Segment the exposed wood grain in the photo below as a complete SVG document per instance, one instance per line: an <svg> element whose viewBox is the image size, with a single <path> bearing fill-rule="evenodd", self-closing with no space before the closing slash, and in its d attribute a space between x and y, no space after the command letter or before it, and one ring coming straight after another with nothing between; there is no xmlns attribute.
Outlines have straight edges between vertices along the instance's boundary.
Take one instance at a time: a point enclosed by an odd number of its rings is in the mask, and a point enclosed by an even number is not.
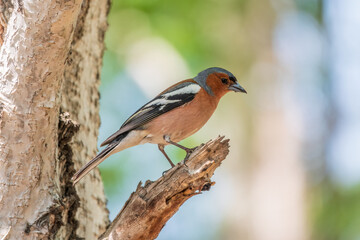
<svg viewBox="0 0 360 240"><path fill-rule="evenodd" d="M224 137L219 137L198 147L190 156L185 165L183 162L178 164L167 172L155 182L147 181L143 187L140 181L135 192L133 192L118 215L111 224L107 230L100 238L104 240L127 239L155 239L158 235L165 224L178 210L183 203L190 198L205 191L210 190L211 186L216 183L210 180L214 172L220 165L229 152L229 139L223 140Z"/></svg>

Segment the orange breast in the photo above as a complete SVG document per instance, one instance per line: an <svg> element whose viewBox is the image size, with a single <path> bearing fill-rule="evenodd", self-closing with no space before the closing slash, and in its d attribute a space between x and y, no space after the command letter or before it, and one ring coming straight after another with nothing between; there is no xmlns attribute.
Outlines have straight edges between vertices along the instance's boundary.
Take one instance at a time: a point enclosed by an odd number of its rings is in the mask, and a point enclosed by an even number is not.
<svg viewBox="0 0 360 240"><path fill-rule="evenodd" d="M209 119L215 110L220 99L211 96L203 89L201 89L194 99L190 102L184 105L168 112L158 117L149 123L144 126L149 134L147 138L147 142L159 144L167 144L162 137L165 135L169 135L172 141L178 142L190 136L199 130Z"/></svg>

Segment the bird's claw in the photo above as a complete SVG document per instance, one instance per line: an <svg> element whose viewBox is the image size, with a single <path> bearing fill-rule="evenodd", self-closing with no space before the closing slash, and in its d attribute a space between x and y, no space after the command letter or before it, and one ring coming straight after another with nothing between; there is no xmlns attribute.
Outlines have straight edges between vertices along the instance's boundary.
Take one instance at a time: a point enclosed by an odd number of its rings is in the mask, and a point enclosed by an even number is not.
<svg viewBox="0 0 360 240"><path fill-rule="evenodd" d="M183 161L184 164L187 168L188 166L186 164L186 162L189 158L192 153L198 148L196 147L192 148L188 148L187 152L186 150L186 155Z"/></svg>
<svg viewBox="0 0 360 240"><path fill-rule="evenodd" d="M162 176L164 177L165 174L171 169L173 168L170 168L170 169L163 171Z"/></svg>

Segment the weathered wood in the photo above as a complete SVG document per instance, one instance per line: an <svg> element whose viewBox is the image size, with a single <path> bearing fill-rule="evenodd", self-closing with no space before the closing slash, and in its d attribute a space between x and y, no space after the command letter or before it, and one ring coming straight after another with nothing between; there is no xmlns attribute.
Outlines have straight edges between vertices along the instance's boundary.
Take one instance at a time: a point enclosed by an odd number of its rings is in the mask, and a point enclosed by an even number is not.
<svg viewBox="0 0 360 240"><path fill-rule="evenodd" d="M153 182L148 180L143 187L140 181L135 192L133 192L118 215L106 231L100 238L104 240L127 239L155 239L158 235L165 224L178 210L183 203L191 197L209 190L215 183L210 180L214 172L220 165L229 152L229 139L223 140L224 137L219 137L198 147L190 156L185 165L183 162L178 164L167 172L157 180Z"/></svg>

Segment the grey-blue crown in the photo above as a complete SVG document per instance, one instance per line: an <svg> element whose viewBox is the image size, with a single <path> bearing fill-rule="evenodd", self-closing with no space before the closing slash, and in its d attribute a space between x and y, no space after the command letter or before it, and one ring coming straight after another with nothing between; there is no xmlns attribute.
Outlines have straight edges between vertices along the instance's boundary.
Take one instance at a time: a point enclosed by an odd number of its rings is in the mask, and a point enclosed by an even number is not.
<svg viewBox="0 0 360 240"><path fill-rule="evenodd" d="M228 75L230 77L235 77L233 74L225 69L217 67L211 67L200 72L194 79L199 85L207 91L210 95L214 95L211 89L206 83L206 82L208 75L217 72L224 73Z"/></svg>

